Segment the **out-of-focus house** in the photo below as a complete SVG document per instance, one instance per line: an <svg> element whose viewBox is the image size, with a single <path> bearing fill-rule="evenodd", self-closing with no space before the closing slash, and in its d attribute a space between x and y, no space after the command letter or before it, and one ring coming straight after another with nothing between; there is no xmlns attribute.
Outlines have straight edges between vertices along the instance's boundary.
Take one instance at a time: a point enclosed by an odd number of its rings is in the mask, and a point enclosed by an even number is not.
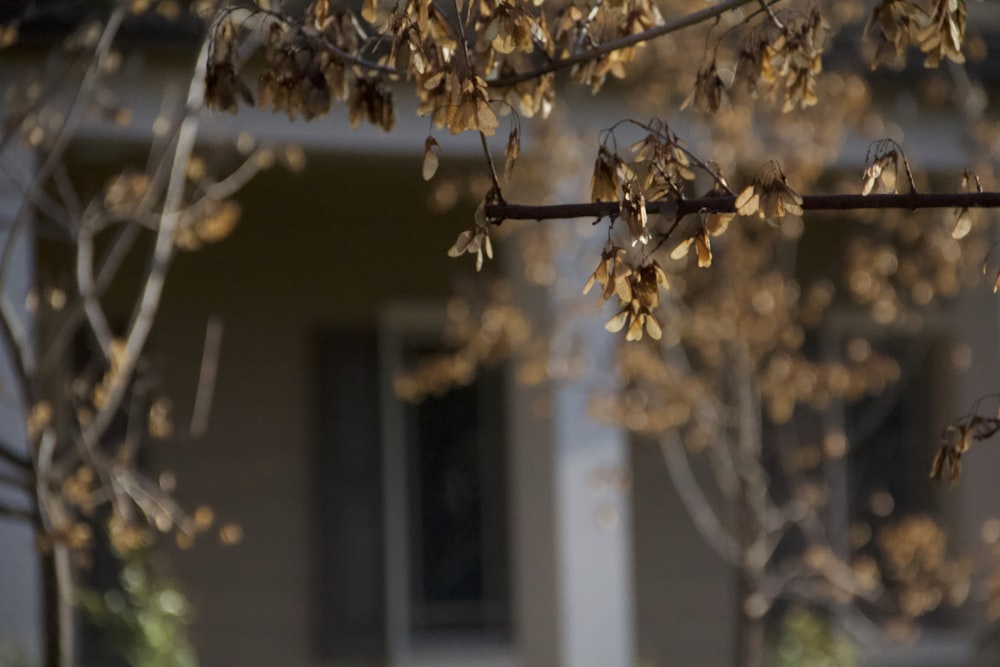
<svg viewBox="0 0 1000 667"><path fill-rule="evenodd" d="M200 135L206 147L230 142L246 130L262 141L300 143L308 152L308 168L301 174L267 171L238 197L244 214L231 238L175 260L151 347L181 426L190 420L207 320L220 317L225 331L208 430L200 440L174 442L156 449L156 462L175 473L181 502L210 505L218 516L241 523L245 537L236 548L206 542L172 557L197 612L194 639L204 666L327 665L593 667L727 664L735 653L735 575L701 540L672 488L658 451L587 418L587 390L576 386L524 389L503 366L463 389L412 407L391 392L392 373L420 356L444 348L444 309L457 282L477 280L466 261L452 262L444 253L472 216L468 205L434 216L423 207L429 191L418 179L426 122L401 109L398 129L388 137L368 128L350 133L341 110L308 125L248 109L237 116L206 115ZM912 436L919 445L876 453L913 461L902 469L925 471L938 427L997 386L999 314L993 295L976 293L955 301L929 330L925 355L884 422L891 437ZM129 127L89 124L72 151L74 178L93 189L122 162L141 158L166 91L186 89L193 41L181 53L138 44L126 48L124 67L113 83L134 114ZM1000 508L999 452L981 447L955 490L909 487L941 498L930 502L968 544L977 541L981 523ZM30 534L0 525L0 642L31 644L34 593ZM973 656L975 636L957 630L929 634L913 649L868 649L870 664L959 665ZM903 118L909 147L927 164L961 162L956 126ZM561 291L523 287L522 302L543 313L569 297ZM576 293L590 267L576 266L576 248L564 247L559 265L577 273L565 290ZM22 190L0 174L0 217L17 208ZM24 67L45 65L16 54L0 60L0 80L11 80ZM596 317L586 339L598 358L613 343ZM966 374L952 372L951 350L965 344L975 362ZM458 140L444 147L450 160L475 159L478 146ZM860 333L846 316L832 339ZM12 439L19 428L12 410L0 423ZM26 245L21 277L28 281L35 263ZM515 263L502 259L495 269L517 279ZM31 156L22 152L18 166L31 170ZM581 111L581 125L602 123ZM911 415L934 417L913 427ZM540 399L550 408L543 416L535 408ZM579 223L584 245L590 225Z"/></svg>

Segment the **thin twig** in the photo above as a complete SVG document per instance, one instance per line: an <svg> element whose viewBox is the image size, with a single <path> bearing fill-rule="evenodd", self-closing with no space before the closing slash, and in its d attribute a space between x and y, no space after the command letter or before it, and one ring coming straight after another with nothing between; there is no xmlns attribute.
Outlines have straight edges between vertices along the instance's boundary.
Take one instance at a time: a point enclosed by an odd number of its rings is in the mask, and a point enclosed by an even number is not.
<svg viewBox="0 0 1000 667"><path fill-rule="evenodd" d="M170 171L167 166L170 161L166 149L156 165L150 183L137 206L133 221L121 227L101 261L93 286L93 293L96 299L103 295L144 227L139 219L148 216L152 211L168 178ZM77 301L65 310L66 315L44 351L40 366L42 374L49 371L65 352L84 317L83 301ZM151 153L157 149L153 146Z"/></svg>
<svg viewBox="0 0 1000 667"><path fill-rule="evenodd" d="M107 361L110 357L110 350L113 339L111 328L95 290L93 269L94 259L94 253L93 234L90 221L84 219L77 234L77 242L76 273L78 290L82 301L84 313L96 340L103 359Z"/></svg>
<svg viewBox="0 0 1000 667"><path fill-rule="evenodd" d="M721 559L734 566L739 563L740 553L739 545L723 526L708 499L702 491L689 464L683 445L678 439L674 430L658 437L659 448L672 483L695 526L705 541Z"/></svg>
<svg viewBox="0 0 1000 667"><path fill-rule="evenodd" d="M32 204L37 197L37 193L42 192L49 178L63 157L65 151L86 108L86 103L105 66L105 62L115 38L127 11L128 3L119 1L111 14L95 48L93 59L87 69L70 105L62 124L45 160L37 172L26 197L4 242L3 252L0 256L0 289L6 282L6 276L12 262L17 239L29 221Z"/></svg>
<svg viewBox="0 0 1000 667"><path fill-rule="evenodd" d="M28 406L33 405L37 399L37 393L32 378L32 345L23 327L20 318L15 317L13 313L14 309L7 298L0 293L0 350L6 349L14 363L15 374L22 398Z"/></svg>
<svg viewBox="0 0 1000 667"><path fill-rule="evenodd" d="M53 180L56 186L57 191L65 209L68 212L70 221L77 222L82 219L83 211L83 207L67 169L65 163L59 163L53 173Z"/></svg>
<svg viewBox="0 0 1000 667"><path fill-rule="evenodd" d="M771 8L766 0L758 0L761 6L763 11L766 12L768 16L775 26L780 30L784 30L784 25L777 17Z"/></svg>
<svg viewBox="0 0 1000 667"><path fill-rule="evenodd" d="M92 284L90 292L96 301L103 295L142 230L154 227L143 223L137 218L148 216L148 209L154 204L151 197L148 203L144 200L133 218L118 231L105 254ZM40 364L41 372L49 371L65 352L69 342L76 333L85 315L85 300L81 299L68 306L58 328L47 345ZM191 212L197 212L210 203L228 198L260 171L251 157L226 178L207 187L204 196L190 205L187 210Z"/></svg>
<svg viewBox="0 0 1000 667"><path fill-rule="evenodd" d="M201 366L189 430L192 437L197 438L203 436L207 429L217 375L223 330L223 321L221 317L217 316L211 318L207 324Z"/></svg>
<svg viewBox="0 0 1000 667"><path fill-rule="evenodd" d="M503 201L501 189L499 184L498 177L488 146L485 133L480 131L481 144L485 155L486 160L489 166L493 187L495 194L495 198L490 198L491 201Z"/></svg>
<svg viewBox="0 0 1000 667"><path fill-rule="evenodd" d="M19 182L18 177L7 164L0 162L0 169L4 174L9 182L16 188L24 201L24 205L31 204L40 212L67 229L72 229L72 218L65 208L46 192L33 190L30 183L26 184Z"/></svg>

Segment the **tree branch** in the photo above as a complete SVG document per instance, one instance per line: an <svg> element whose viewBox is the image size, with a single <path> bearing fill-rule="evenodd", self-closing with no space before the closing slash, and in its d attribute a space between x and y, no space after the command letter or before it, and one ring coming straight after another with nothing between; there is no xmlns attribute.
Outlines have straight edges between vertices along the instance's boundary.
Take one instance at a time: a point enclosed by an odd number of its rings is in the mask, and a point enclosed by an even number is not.
<svg viewBox="0 0 1000 667"><path fill-rule="evenodd" d="M110 425L125 394L139 358L153 325L162 293L167 272L175 250L174 233L178 225L182 206L187 167L193 151L199 122L199 114L204 102L204 84L209 48L209 39L205 39L199 54L192 77L186 101L186 115L179 129L160 223L142 290L135 308L126 338L124 359L109 393L106 404L97 414L81 435L85 444L89 448L102 437Z"/></svg>
<svg viewBox="0 0 1000 667"><path fill-rule="evenodd" d="M969 192L965 193L922 193L861 195L855 194L804 195L802 206L803 210L820 211L880 209L977 208L1000 208L1000 192ZM543 220L593 217L600 218L619 214L619 202L595 202L551 205L526 205L502 203L487 204L485 211L488 219L500 221L511 219L530 220ZM668 205L671 210L676 203L676 213L679 218L696 212L734 212L735 196L709 197L663 202L648 202L646 209L649 214L660 213L662 203Z"/></svg>
<svg viewBox="0 0 1000 667"><path fill-rule="evenodd" d="M615 51L619 50L705 22L756 0L728 0L712 7L704 9L644 31L607 42L596 47L548 64L536 69L493 80L487 82L491 88L508 87L553 72L571 67L576 64L594 59Z"/></svg>
<svg viewBox="0 0 1000 667"><path fill-rule="evenodd" d="M738 544L720 522L709 501L702 491L691 469L682 445L678 439L675 430L658 437L659 448L672 483L695 526L705 541L719 557L731 565L737 565L740 560L740 549Z"/></svg>
<svg viewBox="0 0 1000 667"><path fill-rule="evenodd" d="M56 137L43 163L36 174L22 205L7 235L0 260L0 286L6 283L6 276L12 261L17 238L28 223L30 211L39 193L43 192L48 179L59 164L76 128L83 116L90 94L97 82L104 68L114 40L127 12L127 3L119 2L112 12L95 47L94 56L76 92Z"/></svg>
<svg viewBox="0 0 1000 667"><path fill-rule="evenodd" d="M113 335L95 289L93 269L94 255L93 233L91 227L91 223L85 219L81 225L77 235L77 246L76 269L77 283L85 314L104 360L110 359L110 351Z"/></svg>

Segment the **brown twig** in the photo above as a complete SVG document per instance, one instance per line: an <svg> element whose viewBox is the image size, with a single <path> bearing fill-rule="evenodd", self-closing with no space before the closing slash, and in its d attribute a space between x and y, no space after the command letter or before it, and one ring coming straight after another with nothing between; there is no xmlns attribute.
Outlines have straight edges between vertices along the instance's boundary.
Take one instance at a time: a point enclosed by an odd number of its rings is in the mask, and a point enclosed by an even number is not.
<svg viewBox="0 0 1000 667"><path fill-rule="evenodd" d="M963 192L957 193L861 194L804 195L802 206L804 210L819 211L883 209L976 208L1000 208L1000 192ZM602 202L547 205L523 205L498 202L486 205L485 213L490 220L539 220L604 217L619 214L619 202ZM678 218L701 211L712 212L734 212L735 196L723 196L680 200L676 202ZM660 212L660 201L647 203L647 212L653 214Z"/></svg>
<svg viewBox="0 0 1000 667"><path fill-rule="evenodd" d="M485 157L490 169L490 172L495 198L488 198L494 201L498 201L503 202L501 190L498 179L498 176L488 146L485 133L481 131L479 131L481 142Z"/></svg>

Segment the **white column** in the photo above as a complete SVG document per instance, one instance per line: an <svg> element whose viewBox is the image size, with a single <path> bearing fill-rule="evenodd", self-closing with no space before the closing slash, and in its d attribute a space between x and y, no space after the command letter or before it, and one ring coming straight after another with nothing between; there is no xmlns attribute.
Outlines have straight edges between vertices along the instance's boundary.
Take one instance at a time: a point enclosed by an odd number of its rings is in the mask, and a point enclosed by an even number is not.
<svg viewBox="0 0 1000 667"><path fill-rule="evenodd" d="M39 565L32 526L24 520L0 516L0 657L22 657L24 664L41 664L41 593ZM5 247L11 225L23 201L23 187L31 177L34 165L32 156L11 143L0 155L0 248ZM9 350L0 347L0 440L26 459L29 455L25 430L23 401L18 392ZM30 234L22 233L17 240L13 261L3 286L2 297L24 325L28 326L25 303L33 272L33 258ZM20 508L30 508L31 496L25 491L0 482L0 503ZM0 472L5 476L23 476L23 472L0 458Z"/></svg>
<svg viewBox="0 0 1000 667"><path fill-rule="evenodd" d="M587 308L561 335L575 337L582 347L587 366L582 379L571 384L558 386L553 394L553 427L555 467L555 520L561 664L570 667L632 667L634 663L634 627L633 566L629 486L621 481L630 477L626 435L621 428L599 425L589 418L587 406L594 387L606 383L614 371L613 354L618 338L603 329L605 316ZM558 270L561 280L553 295L557 314L579 304L580 290L599 259L604 228L571 222L559 244Z"/></svg>
<svg viewBox="0 0 1000 667"><path fill-rule="evenodd" d="M575 386L558 390L555 397L554 414L556 485L557 568L561 629L561 650L566 667L629 666L633 664L633 626L632 563L629 500L623 487L613 481L628 465L624 436L620 430L594 424L587 416L587 388ZM599 344L591 337L587 346L592 349Z"/></svg>
<svg viewBox="0 0 1000 667"><path fill-rule="evenodd" d="M511 509L513 621L520 665L552 665L560 667L635 667L633 568L630 491L621 481L630 476L626 436L620 429L599 425L588 417L587 405L595 379L609 372L617 337L603 330L604 316L596 312L596 295L592 307L580 309L581 289L598 259L605 227L594 228L586 222L559 221L559 239L555 242L558 284L545 289L527 284L514 242L505 243L500 255L521 307L532 312L542 331L549 327L556 332L552 345L557 357L563 346L583 341L588 367L585 377L568 385L557 381L544 387L523 387L511 379L508 385L509 482ZM576 197L562 192L559 201L576 201ZM540 404L550 408L540 413Z"/></svg>

